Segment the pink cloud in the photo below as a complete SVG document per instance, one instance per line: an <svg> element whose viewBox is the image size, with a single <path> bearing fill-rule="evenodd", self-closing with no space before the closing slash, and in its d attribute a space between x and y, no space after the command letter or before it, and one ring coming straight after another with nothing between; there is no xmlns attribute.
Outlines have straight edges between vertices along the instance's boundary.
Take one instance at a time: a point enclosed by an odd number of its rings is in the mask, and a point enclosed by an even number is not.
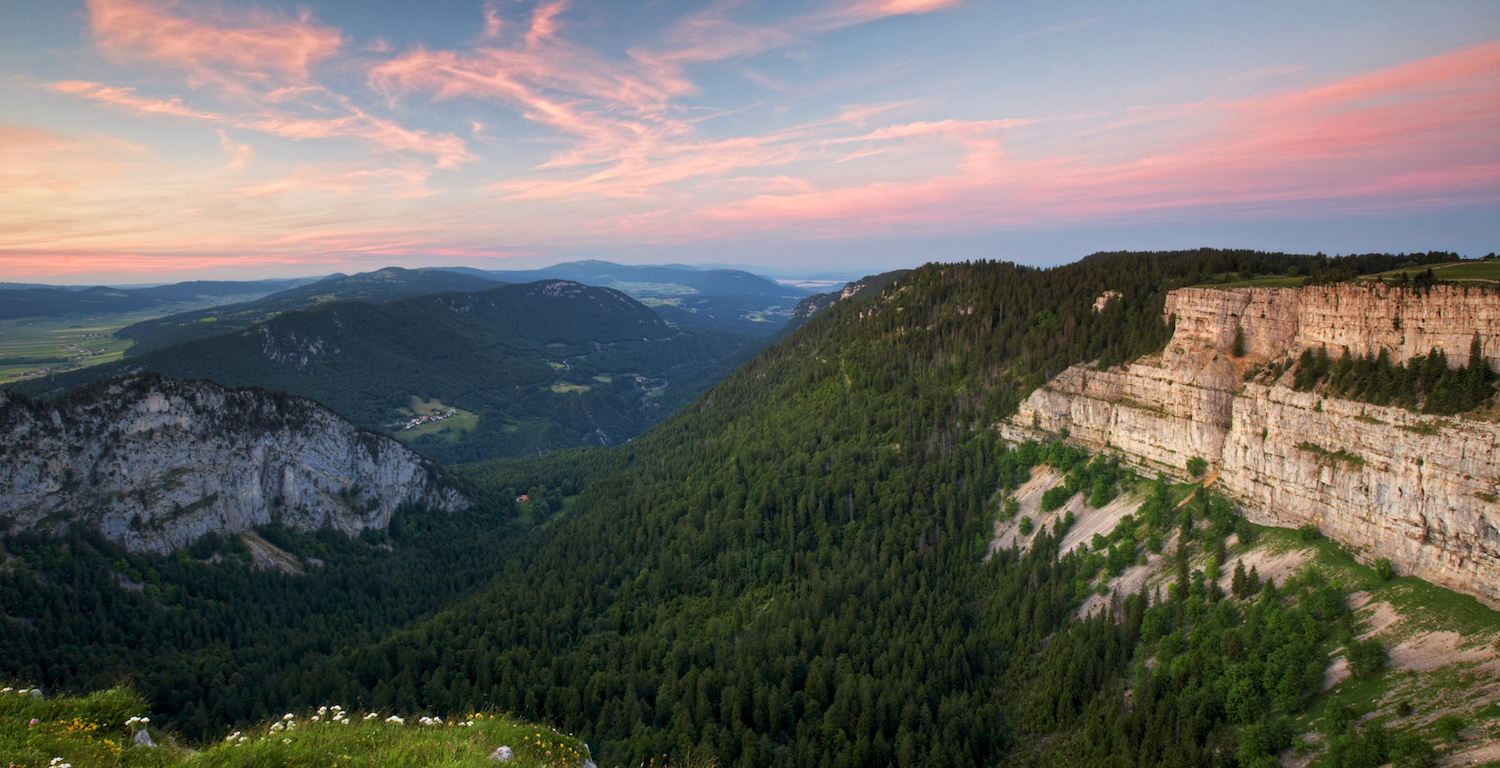
<svg viewBox="0 0 1500 768"><path fill-rule="evenodd" d="M306 12L296 19L261 9L232 11L222 6L184 6L174 0L88 0L90 22L97 43L105 50L122 57L152 61L189 71L205 81L231 76L260 80L271 78L295 82L306 81L313 66L338 52L343 42L339 31L314 23Z"/></svg>
<svg viewBox="0 0 1500 768"><path fill-rule="evenodd" d="M229 115L190 109L179 98L155 99L136 96L134 88L117 88L87 81L64 81L43 85L47 90L88 99L144 113L211 121L294 139L354 138L387 152L407 152L431 156L440 168L455 169L476 159L469 151L463 139L448 133L433 133L418 129L409 129L389 120L372 116L354 107L344 107L350 114L333 118L308 118L273 109L253 113Z"/></svg>
<svg viewBox="0 0 1500 768"><path fill-rule="evenodd" d="M794 27L814 32L826 31L893 16L923 14L958 5L966 0L846 0L837 2L794 22Z"/></svg>
<svg viewBox="0 0 1500 768"><path fill-rule="evenodd" d="M142 154L140 148L123 141L102 137L73 137L46 131L0 124L0 197L15 200L22 198L55 198L65 196L118 174L126 163ZM5 229L13 233L17 228L33 226L38 222L25 223L24 217L0 215Z"/></svg>
<svg viewBox="0 0 1500 768"><path fill-rule="evenodd" d="M301 193L330 194L347 197L374 189L384 190L386 195L399 199L426 197L436 193L425 185L429 175L423 170L410 168L344 169L331 169L319 167L300 168L291 175L241 189L242 193L250 197L269 198Z"/></svg>
<svg viewBox="0 0 1500 768"><path fill-rule="evenodd" d="M134 87L111 87L98 83L82 81L63 81L46 85L46 89L59 93L96 100L110 105L123 107L149 114L159 114L203 120L222 120L222 115L188 108L178 96L164 100L136 96Z"/></svg>
<svg viewBox="0 0 1500 768"><path fill-rule="evenodd" d="M336 118L310 119L269 112L237 118L235 122L239 126L293 139L344 138L357 138L388 152L410 152L432 156L440 168L453 169L476 159L468 150L464 140L451 134L409 129L391 121L369 115L352 107L351 114Z"/></svg>
<svg viewBox="0 0 1500 768"><path fill-rule="evenodd" d="M230 170L241 171L254 159L255 149L249 145L234 141L222 129L216 132L220 139L221 148L229 159L226 168Z"/></svg>
<svg viewBox="0 0 1500 768"><path fill-rule="evenodd" d="M1369 209L1450 202L1455 196L1500 198L1500 148L1494 141L1494 126L1500 125L1500 45L1499 41L1308 89L1226 103L1164 108L1154 122L1148 110L1138 110L1127 125L1153 127L1150 146L1128 158L1104 161L1090 156L1011 157L997 138L986 138L965 124L947 121L884 127L857 138L876 139L927 134L949 136L965 145L966 159L952 171L909 182L877 182L845 187L821 187L789 194L768 194L703 206L698 213L710 220L735 223L751 229L801 225L830 232L870 231L846 226L853 220L882 229L892 225L977 226L1032 224L1206 207L1322 201ZM1110 131L1090 130L1094 142L1110 138Z"/></svg>

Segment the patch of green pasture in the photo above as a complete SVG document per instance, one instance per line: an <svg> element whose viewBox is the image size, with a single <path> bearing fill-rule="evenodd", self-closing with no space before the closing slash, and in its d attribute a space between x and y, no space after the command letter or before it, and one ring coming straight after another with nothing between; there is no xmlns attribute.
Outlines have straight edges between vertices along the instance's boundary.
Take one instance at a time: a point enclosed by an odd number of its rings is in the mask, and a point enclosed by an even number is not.
<svg viewBox="0 0 1500 768"><path fill-rule="evenodd" d="M658 297L663 296L678 296L697 294L698 290L686 285L670 283L635 282L617 282L609 287L620 291L640 300L642 296Z"/></svg>
<svg viewBox="0 0 1500 768"><path fill-rule="evenodd" d="M1500 634L1500 613L1479 602L1476 598L1446 589L1412 576L1397 576L1382 582L1373 568L1360 562L1339 544L1321 536L1314 542L1303 541L1299 530L1254 526L1265 545L1277 552L1311 547L1316 555L1306 567L1317 567L1330 580L1351 591L1367 591L1373 601L1387 601L1403 618L1403 627L1406 632L1453 631L1467 638L1492 638Z"/></svg>
<svg viewBox="0 0 1500 768"><path fill-rule="evenodd" d="M1500 260L1493 261L1467 261L1430 265L1435 278L1439 280L1500 280ZM1428 266L1390 270L1374 275L1366 276L1365 279L1383 279L1398 278L1403 271L1413 278L1419 273L1424 272Z"/></svg>
<svg viewBox="0 0 1500 768"><path fill-rule="evenodd" d="M1265 275L1244 279L1231 279L1231 273L1225 272L1214 274L1210 281L1197 284L1198 287L1245 288L1246 287L1299 287L1306 281L1306 276L1290 277L1283 275Z"/></svg>
<svg viewBox="0 0 1500 768"><path fill-rule="evenodd" d="M457 412L448 418L428 422L411 429L396 429L391 433L400 440L412 440L423 435L434 434L441 436L449 443L455 443L459 438L462 430L474 430L477 426L480 415L459 409L452 409ZM413 394L410 399L409 406L398 410L407 416L432 414L446 412L450 408L437 399L425 400Z"/></svg>
<svg viewBox="0 0 1500 768"><path fill-rule="evenodd" d="M667 298L645 297L641 297L636 300L649 307L668 306L680 307L682 302L680 297Z"/></svg>
<svg viewBox="0 0 1500 768"><path fill-rule="evenodd" d="M127 324L123 322L103 322L73 319L31 319L0 323L0 384L25 379L24 373L46 367L70 370L118 360L134 342L115 338L112 333Z"/></svg>
<svg viewBox="0 0 1500 768"><path fill-rule="evenodd" d="M584 392L589 391L593 387L586 385L581 385L558 381L552 384L549 388L553 393Z"/></svg>

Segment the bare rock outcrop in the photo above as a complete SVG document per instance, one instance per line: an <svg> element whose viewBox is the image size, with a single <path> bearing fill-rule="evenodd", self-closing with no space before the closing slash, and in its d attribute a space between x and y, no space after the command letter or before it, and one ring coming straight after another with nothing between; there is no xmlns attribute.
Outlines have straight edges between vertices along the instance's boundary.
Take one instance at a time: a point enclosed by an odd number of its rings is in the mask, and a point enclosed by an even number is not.
<svg viewBox="0 0 1500 768"><path fill-rule="evenodd" d="M1000 431L1010 440L1060 433L1092 449L1116 452L1143 469L1181 475L1187 458L1202 457L1217 467L1219 488L1239 500L1252 522L1294 527L1311 523L1367 561L1388 557L1398 570L1500 605L1500 423L1457 417L1437 417L1291 390L1289 372L1276 380L1245 375L1261 365L1295 358L1302 350L1326 345L1331 353L1377 354L1383 347L1395 361L1443 349L1451 365L1465 364L1475 335L1493 367L1500 359L1500 293L1442 286L1420 291L1383 286L1338 285L1299 289L1184 289L1170 293L1165 310L1176 322L1174 336L1163 351L1126 366L1097 371L1089 363L1072 367L1032 394ZM1229 354L1238 335L1244 356Z"/></svg>
<svg viewBox="0 0 1500 768"><path fill-rule="evenodd" d="M438 467L386 436L364 431L314 401L259 389L229 389L204 381L176 381L150 373L96 383L50 402L0 391L0 517L13 528L55 527L81 520L132 551L169 552L210 532L231 534L274 522L305 531L328 526L349 534L386 526L396 509L408 503L448 512L470 504L443 476Z"/></svg>

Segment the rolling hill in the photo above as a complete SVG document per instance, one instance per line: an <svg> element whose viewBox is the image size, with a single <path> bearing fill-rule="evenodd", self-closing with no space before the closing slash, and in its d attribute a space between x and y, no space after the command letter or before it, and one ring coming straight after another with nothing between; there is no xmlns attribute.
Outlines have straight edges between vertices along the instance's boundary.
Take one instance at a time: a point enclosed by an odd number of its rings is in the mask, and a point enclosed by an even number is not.
<svg viewBox="0 0 1500 768"><path fill-rule="evenodd" d="M797 302L811 293L803 289L783 285L749 272L726 269L702 270L682 265L660 266L630 266L595 260L560 263L536 270L506 271L483 271L470 268L449 268L453 271L510 282L526 282L544 279L563 279L590 285L614 288L652 306L665 319L687 330L706 329L735 332L757 337L768 337L784 325Z"/></svg>
<svg viewBox="0 0 1500 768"><path fill-rule="evenodd" d="M171 315L130 325L116 332L116 337L133 340L135 344L125 352L127 356L136 356L179 342L222 334L248 327L281 313L341 301L361 301L377 303L405 297L448 291L474 291L494 287L497 281L488 278L429 269L412 270L392 267L353 275L336 274L311 283L299 284L252 301ZM144 289L152 295L172 295L178 286Z"/></svg>
<svg viewBox="0 0 1500 768"><path fill-rule="evenodd" d="M0 319L31 317L51 317L82 314L115 314L166 305L199 301L220 301L243 297L257 297L294 287L308 281L295 279L255 281L197 281L145 288L118 288L99 286L83 288L46 286L26 284L0 284Z"/></svg>

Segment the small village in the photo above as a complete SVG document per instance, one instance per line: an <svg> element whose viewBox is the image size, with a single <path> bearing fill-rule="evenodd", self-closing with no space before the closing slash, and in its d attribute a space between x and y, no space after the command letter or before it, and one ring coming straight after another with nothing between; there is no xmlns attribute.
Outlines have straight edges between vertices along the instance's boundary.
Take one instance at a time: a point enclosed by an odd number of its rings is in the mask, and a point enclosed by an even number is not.
<svg viewBox="0 0 1500 768"><path fill-rule="evenodd" d="M428 414L415 417L405 422L401 426L401 431L409 430L417 428L425 424L440 421L451 417L457 415L457 409L450 408L445 411Z"/></svg>

